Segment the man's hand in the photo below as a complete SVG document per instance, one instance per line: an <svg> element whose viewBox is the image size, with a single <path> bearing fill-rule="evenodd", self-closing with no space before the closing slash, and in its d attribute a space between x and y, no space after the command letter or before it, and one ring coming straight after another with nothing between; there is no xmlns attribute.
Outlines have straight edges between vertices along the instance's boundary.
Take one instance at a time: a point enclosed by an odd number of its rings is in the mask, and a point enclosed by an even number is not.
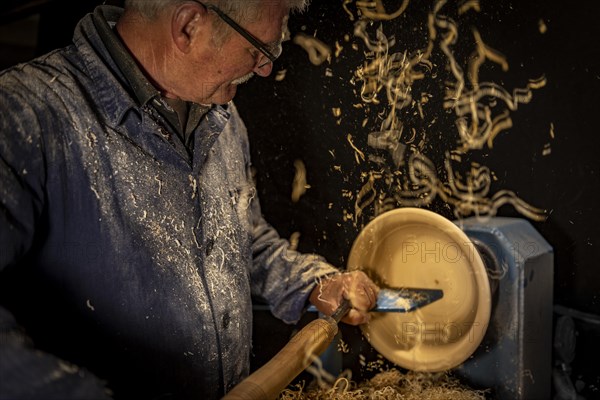
<svg viewBox="0 0 600 400"><path fill-rule="evenodd" d="M334 275L323 279L313 290L309 298L310 302L321 312L327 315L331 315L339 306L343 299L348 299L353 307L341 321L353 325L357 325L368 322L370 318L368 311L376 305L379 288L367 276L363 271L352 271Z"/></svg>

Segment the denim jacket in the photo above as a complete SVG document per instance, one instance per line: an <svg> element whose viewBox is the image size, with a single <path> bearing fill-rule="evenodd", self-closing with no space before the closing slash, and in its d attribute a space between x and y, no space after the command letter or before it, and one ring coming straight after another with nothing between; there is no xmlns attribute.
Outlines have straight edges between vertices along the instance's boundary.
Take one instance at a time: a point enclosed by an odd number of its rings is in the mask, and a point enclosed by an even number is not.
<svg viewBox="0 0 600 400"><path fill-rule="evenodd" d="M252 179L246 130L233 103L211 108L194 132L194 152L190 155L179 138L157 122L146 105L138 105L98 34L90 14L78 24L73 45L5 71L0 75L0 303L12 312L39 348L82 366L108 381L116 396L218 398L249 373L253 295L266 300L275 316L291 324L298 320L317 279L337 271L318 256L298 254L263 219ZM102 6L95 12L115 19L119 9Z"/></svg>

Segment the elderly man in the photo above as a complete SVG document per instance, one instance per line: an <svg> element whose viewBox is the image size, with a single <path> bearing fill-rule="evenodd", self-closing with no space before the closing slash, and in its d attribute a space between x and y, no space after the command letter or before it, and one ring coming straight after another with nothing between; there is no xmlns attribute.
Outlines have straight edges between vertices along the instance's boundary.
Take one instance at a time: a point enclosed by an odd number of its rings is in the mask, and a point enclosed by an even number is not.
<svg viewBox="0 0 600 400"><path fill-rule="evenodd" d="M349 298L354 306L344 321L355 325L366 321L377 294L377 287L362 273L341 274L317 255L303 255L292 251L262 217L252 180L246 130L232 102L237 86L255 75L267 77L281 51L282 34L289 11L304 8L303 0L238 1L127 0L124 9L102 5L78 24L73 45L3 72L0 78L0 270L0 331L3 356L0 362L0 397L94 397L108 394L87 371L105 381L116 398L219 398L249 373L252 307L251 296L261 297L269 304L274 315L289 323L296 322L310 300L324 313L331 313L344 298ZM23 325L36 350L15 329Z"/></svg>

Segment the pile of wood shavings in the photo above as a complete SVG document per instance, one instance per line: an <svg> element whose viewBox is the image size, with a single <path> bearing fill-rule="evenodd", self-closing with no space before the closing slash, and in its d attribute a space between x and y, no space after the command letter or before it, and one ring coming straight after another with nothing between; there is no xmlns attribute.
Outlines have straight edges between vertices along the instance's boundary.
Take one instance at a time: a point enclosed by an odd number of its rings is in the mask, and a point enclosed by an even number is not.
<svg viewBox="0 0 600 400"><path fill-rule="evenodd" d="M371 399L424 400L486 400L485 391L471 389L463 385L456 379L444 373L433 374L429 373L409 372L405 374L395 369L390 370L379 373L369 380L359 384L345 378L340 378L336 380L332 387L309 389L305 391L302 384L285 390L279 395L279 400L323 400L327 399L342 400L358 399L363 400Z"/></svg>

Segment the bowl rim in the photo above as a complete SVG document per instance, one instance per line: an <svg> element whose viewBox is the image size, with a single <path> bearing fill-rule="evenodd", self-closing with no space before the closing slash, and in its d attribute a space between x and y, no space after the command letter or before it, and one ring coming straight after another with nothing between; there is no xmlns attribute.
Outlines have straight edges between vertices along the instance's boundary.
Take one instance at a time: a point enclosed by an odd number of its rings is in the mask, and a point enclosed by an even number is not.
<svg viewBox="0 0 600 400"><path fill-rule="evenodd" d="M468 359L477 349L483 340L491 315L491 293L485 265L475 245L462 229L453 222L441 215L429 210L411 207L405 207L388 211L374 218L364 227L354 241L349 254L347 265L348 270L360 269L365 270L357 265L365 265L359 261L371 252L364 251L366 245L372 252L378 247L372 237L378 226L385 223L394 223L400 226L406 223L422 223L427 220L430 226L438 228L451 239L455 240L468 247L473 257L469 257L469 262L476 286L478 302L473 324L468 335L470 339L466 340L464 335L457 342L450 345L446 344L445 352L431 352L439 355L416 361L416 352L421 349L421 344L405 351L393 350L390 344L381 343L380 335L370 327L370 324L361 325L362 332L372 346L387 359L404 368L417 371L434 372L449 370L458 366ZM424 358L428 353L419 351L419 357ZM402 224L394 220L402 219Z"/></svg>

